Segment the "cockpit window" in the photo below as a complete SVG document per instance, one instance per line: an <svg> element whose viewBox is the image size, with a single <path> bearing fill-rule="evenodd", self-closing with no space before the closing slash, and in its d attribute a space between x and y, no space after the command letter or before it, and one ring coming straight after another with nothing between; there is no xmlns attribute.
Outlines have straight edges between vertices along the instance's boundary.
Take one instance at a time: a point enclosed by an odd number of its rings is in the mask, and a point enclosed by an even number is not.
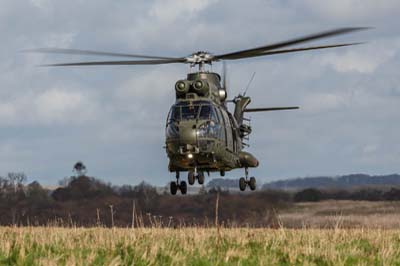
<svg viewBox="0 0 400 266"><path fill-rule="evenodd" d="M212 120L216 122L218 122L218 118L216 114L216 112L213 106L209 105L203 105L202 107L201 105L201 110L199 115L199 119L206 120Z"/></svg>
<svg viewBox="0 0 400 266"><path fill-rule="evenodd" d="M181 109L182 116L182 120L197 119L199 108L199 106L197 105L189 105L187 106L182 106Z"/></svg>
<svg viewBox="0 0 400 266"><path fill-rule="evenodd" d="M181 116L181 111L180 107L173 106L171 109L168 120L168 122L173 121L179 121Z"/></svg>
<svg viewBox="0 0 400 266"><path fill-rule="evenodd" d="M195 101L190 103L188 102L179 103L173 106L170 111L168 119L168 123L172 121L176 122L177 121L195 119L208 120L212 120L216 122L219 122L216 112L214 108L209 102L205 101Z"/></svg>
<svg viewBox="0 0 400 266"><path fill-rule="evenodd" d="M212 110L210 105L204 105L201 107L200 116L199 114L199 119L201 119L208 120L210 116L211 110Z"/></svg>

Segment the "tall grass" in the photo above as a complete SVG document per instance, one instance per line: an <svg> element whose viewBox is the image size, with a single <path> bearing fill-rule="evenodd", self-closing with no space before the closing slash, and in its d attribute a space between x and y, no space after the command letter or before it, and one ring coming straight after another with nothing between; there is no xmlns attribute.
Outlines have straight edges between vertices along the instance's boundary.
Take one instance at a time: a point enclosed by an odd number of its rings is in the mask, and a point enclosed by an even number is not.
<svg viewBox="0 0 400 266"><path fill-rule="evenodd" d="M280 228L278 229L226 228L222 227L212 228L128 228L124 229L96 227L90 228L29 227L0 227L0 265L400 265L400 230L360 229L352 229L346 230L338 228L329 230L315 229L303 229L297 230Z"/></svg>

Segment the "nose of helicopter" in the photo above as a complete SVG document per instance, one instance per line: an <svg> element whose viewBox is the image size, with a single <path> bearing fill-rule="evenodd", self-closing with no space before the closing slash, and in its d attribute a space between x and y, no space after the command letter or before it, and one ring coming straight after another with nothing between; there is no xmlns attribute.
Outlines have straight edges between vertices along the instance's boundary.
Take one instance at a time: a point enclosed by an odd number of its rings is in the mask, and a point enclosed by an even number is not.
<svg viewBox="0 0 400 266"><path fill-rule="evenodd" d="M196 130L196 123L192 121L182 121L179 125L179 139L181 144L186 145L196 145L197 141Z"/></svg>

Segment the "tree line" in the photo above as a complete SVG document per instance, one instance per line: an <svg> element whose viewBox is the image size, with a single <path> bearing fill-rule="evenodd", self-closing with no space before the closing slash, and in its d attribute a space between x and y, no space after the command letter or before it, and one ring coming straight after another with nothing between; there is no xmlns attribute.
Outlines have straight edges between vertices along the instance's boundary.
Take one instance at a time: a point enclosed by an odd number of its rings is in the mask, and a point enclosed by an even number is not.
<svg viewBox="0 0 400 266"><path fill-rule="evenodd" d="M45 189L37 182L26 184L26 176L21 173L11 173L4 177L0 177L1 182L0 193L0 225L31 225L36 226L45 225L68 226L118 226L122 227L143 226L213 226L215 222L215 209L217 198L219 202L218 222L227 226L277 226L276 210L289 207L290 201L287 194L273 191L264 191L244 194L230 193L221 189L208 189L202 188L197 194L181 196L173 196L169 194L169 190L162 191L144 182L134 186L129 185L115 186L92 177L84 176L66 178L60 182L64 185L54 190Z"/></svg>
<svg viewBox="0 0 400 266"><path fill-rule="evenodd" d="M396 187L388 188L379 188L375 187L346 190L326 190L311 188L295 191L288 191L269 189L262 189L255 192L238 193L215 187L208 188L203 187L196 194L181 196L171 196L168 189L162 190L143 182L135 186L128 185L116 186L88 176L70 177L62 180L62 186L54 190L50 190L43 187L36 181L27 184L27 177L22 173L10 173L0 179L0 225L30 225L37 226L42 225L73 226L119 226L123 227L148 226L213 226L215 222L217 197L219 203L218 222L228 226L278 226L277 215L280 211L291 207L297 202L332 200L369 200L373 201L394 200L400 200L400 189Z"/></svg>

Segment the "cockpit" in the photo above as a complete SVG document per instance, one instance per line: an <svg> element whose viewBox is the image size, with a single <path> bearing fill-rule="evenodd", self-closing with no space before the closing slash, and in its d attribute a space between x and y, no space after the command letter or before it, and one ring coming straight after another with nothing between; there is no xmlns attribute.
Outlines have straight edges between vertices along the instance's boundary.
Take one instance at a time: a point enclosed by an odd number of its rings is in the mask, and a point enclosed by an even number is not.
<svg viewBox="0 0 400 266"><path fill-rule="evenodd" d="M173 122L177 122L185 120L211 120L215 122L219 121L215 107L210 104L210 102L204 101L194 101L190 102L184 102L176 104L172 106L168 118L168 123Z"/></svg>
<svg viewBox="0 0 400 266"><path fill-rule="evenodd" d="M181 102L172 106L168 116L167 123L167 127L166 132L167 138L175 138L179 137L179 131L180 124L189 122L193 120L193 130L195 130L197 138L220 138L222 133L222 127L220 122L220 118L219 112L214 105L208 101L187 101Z"/></svg>

